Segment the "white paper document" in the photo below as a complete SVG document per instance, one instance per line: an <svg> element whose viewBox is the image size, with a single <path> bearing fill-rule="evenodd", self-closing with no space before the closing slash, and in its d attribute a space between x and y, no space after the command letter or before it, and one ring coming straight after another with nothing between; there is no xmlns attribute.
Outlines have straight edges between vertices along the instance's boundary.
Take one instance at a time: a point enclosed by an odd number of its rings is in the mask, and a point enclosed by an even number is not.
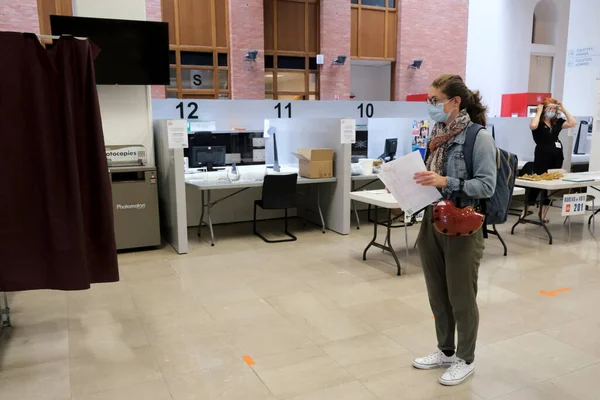
<svg viewBox="0 0 600 400"><path fill-rule="evenodd" d="M341 119L341 144L354 144L356 141L356 119Z"/></svg>
<svg viewBox="0 0 600 400"><path fill-rule="evenodd" d="M414 173L421 172L427 170L421 155L418 151L416 151L383 165L382 171L377 175L394 197L404 212L410 215L423 209L441 198L439 190L433 187L428 187L417 184L414 179Z"/></svg>
<svg viewBox="0 0 600 400"><path fill-rule="evenodd" d="M184 148L188 148L187 121L185 120L168 120L167 124L168 144L170 149Z"/></svg>

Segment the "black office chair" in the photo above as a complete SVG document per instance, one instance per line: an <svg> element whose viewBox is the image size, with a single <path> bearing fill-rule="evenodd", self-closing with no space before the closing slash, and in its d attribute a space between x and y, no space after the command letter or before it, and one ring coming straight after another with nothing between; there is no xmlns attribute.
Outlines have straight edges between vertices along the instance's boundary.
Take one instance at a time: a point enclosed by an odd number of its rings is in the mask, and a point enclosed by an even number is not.
<svg viewBox="0 0 600 400"><path fill-rule="evenodd" d="M253 233L268 243L278 243L295 241L298 239L288 231L288 209L297 207L297 187L298 174L289 174L285 175L266 175L264 180L261 200L256 200L254 206ZM285 217L284 221L285 227L285 233L290 239L273 240L269 240L257 231L257 207L266 210L285 210Z"/></svg>

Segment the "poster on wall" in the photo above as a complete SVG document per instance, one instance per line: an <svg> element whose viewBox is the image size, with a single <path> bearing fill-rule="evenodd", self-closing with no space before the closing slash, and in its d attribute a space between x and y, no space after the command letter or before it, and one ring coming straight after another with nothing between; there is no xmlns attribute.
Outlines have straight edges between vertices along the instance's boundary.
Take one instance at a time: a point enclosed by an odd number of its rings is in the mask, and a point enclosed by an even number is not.
<svg viewBox="0 0 600 400"><path fill-rule="evenodd" d="M356 119L341 119L341 144L354 144L356 141Z"/></svg>
<svg viewBox="0 0 600 400"><path fill-rule="evenodd" d="M600 46L590 46L586 47L582 47L569 49L567 53L567 68L579 68L594 67L600 65Z"/></svg>
<svg viewBox="0 0 600 400"><path fill-rule="evenodd" d="M429 121L421 120L413 120L412 141L412 151L419 151L423 158L425 155L425 150L429 139L430 133L430 128Z"/></svg>
<svg viewBox="0 0 600 400"><path fill-rule="evenodd" d="M186 120L169 120L167 124L168 144L170 149L188 148L188 125Z"/></svg>

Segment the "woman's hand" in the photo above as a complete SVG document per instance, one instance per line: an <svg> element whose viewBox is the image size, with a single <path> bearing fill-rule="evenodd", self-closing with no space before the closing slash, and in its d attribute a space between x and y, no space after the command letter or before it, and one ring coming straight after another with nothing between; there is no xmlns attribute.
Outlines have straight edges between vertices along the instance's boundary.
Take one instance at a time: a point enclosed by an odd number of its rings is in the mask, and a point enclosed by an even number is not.
<svg viewBox="0 0 600 400"><path fill-rule="evenodd" d="M566 117L567 121L563 124L563 128L565 129L569 129L574 127L577 126L577 121L564 106L560 101L558 104L558 108Z"/></svg>
<svg viewBox="0 0 600 400"><path fill-rule="evenodd" d="M535 130L538 128L542 113L544 108L543 104L539 104L537 107L537 110L536 114L530 123L530 128L531 130Z"/></svg>
<svg viewBox="0 0 600 400"><path fill-rule="evenodd" d="M424 186L432 186L438 188L443 188L447 187L447 178L439 175L437 173L430 171L426 171L422 172L419 172L414 175L414 179L417 184Z"/></svg>

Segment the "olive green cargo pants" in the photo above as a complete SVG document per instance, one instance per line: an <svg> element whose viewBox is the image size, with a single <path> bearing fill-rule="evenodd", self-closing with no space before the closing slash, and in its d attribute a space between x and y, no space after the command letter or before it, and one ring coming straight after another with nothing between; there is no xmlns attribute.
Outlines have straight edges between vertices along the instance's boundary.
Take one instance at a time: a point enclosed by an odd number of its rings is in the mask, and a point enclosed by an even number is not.
<svg viewBox="0 0 600 400"><path fill-rule="evenodd" d="M418 239L418 246L422 262L430 304L434 315L438 344L438 348L443 351L456 351L457 357L469 363L473 363L479 322L479 313L476 300L478 288L478 271L484 248L484 239L482 229L469 237L452 237L443 235L436 231L432 222L432 207L428 207L425 213ZM455 330L458 334L458 346L455 348Z"/></svg>

